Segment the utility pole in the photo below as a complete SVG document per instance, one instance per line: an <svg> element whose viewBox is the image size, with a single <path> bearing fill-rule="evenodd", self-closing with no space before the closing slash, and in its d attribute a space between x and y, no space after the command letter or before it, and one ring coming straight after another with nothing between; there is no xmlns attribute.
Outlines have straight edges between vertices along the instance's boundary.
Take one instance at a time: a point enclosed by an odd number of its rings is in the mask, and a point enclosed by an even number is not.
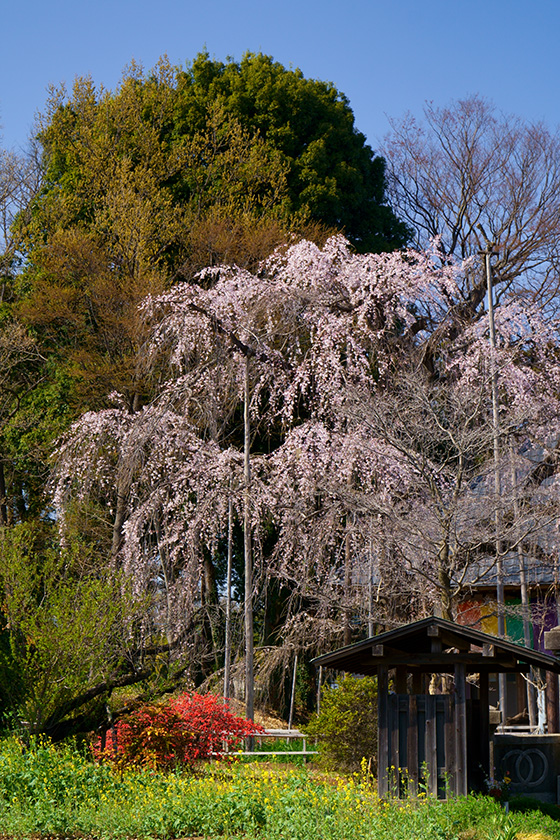
<svg viewBox="0 0 560 840"><path fill-rule="evenodd" d="M517 553L520 583L524 641L525 646L530 649L532 645L532 630L525 558L520 541L517 542ZM531 668L526 684L527 698L527 706L530 725L532 732L538 724L538 713L533 668ZM518 478L514 460L513 446L510 441L510 464L513 498L513 511L516 528L520 515L517 493Z"/></svg>
<svg viewBox="0 0 560 840"><path fill-rule="evenodd" d="M503 638L505 634L505 604L503 558L500 533L501 527L500 504L501 491L499 453L499 437L500 433L499 418L498 376L495 353L496 348L491 257L495 252L492 246L488 244L484 252L486 273L488 301L489 335L491 352L490 361L493 425L494 486L495 504L495 510L494 515L495 525L496 567L496 586L498 618L498 635ZM498 678L499 686L499 701L503 724L505 721L506 674L500 673Z"/></svg>

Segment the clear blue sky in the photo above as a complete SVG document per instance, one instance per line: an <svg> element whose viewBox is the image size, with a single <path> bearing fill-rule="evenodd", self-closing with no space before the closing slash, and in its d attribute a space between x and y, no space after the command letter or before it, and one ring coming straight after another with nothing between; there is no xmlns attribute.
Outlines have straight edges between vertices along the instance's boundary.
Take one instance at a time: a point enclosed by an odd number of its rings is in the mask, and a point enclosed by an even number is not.
<svg viewBox="0 0 560 840"><path fill-rule="evenodd" d="M76 75L91 75L95 82L113 90L118 84L124 66L133 58L149 70L164 52L174 64L182 64L206 46L211 56L223 61L228 55L238 59L248 50L269 54L286 66L299 67L306 76L331 81L348 96L359 127L374 149L388 129L387 116L398 116L408 110L419 114L425 99L440 105L474 92L492 99L500 109L533 120L544 119L552 128L560 124L560 0L337 0L158 0L0 0L1 47L0 52L0 123L4 147L24 147L36 113L44 106L48 84L71 83Z"/></svg>

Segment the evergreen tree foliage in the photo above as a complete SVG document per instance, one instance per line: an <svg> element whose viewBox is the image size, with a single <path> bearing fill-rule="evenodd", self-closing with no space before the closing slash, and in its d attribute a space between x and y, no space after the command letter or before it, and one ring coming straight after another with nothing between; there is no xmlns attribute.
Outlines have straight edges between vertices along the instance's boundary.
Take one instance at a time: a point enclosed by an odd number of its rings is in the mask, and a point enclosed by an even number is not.
<svg viewBox="0 0 560 840"><path fill-rule="evenodd" d="M305 78L300 70L288 70L267 55L247 53L240 62L222 63L211 59L207 53L201 53L187 69L178 73L178 130L181 135L194 125L200 126L209 105L218 101L223 104L224 112L261 137L273 148L279 151L282 159L287 165L287 205L289 212L343 230L350 241L362 251L380 252L404 245L408 235L407 229L385 204L385 161L375 156L356 127L348 99L330 83Z"/></svg>

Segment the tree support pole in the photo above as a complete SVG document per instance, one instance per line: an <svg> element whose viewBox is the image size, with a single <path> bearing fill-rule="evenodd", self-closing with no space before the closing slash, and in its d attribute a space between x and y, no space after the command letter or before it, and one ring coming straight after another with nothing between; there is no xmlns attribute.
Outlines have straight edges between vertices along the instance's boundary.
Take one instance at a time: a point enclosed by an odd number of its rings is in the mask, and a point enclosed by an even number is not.
<svg viewBox="0 0 560 840"><path fill-rule="evenodd" d="M245 481L244 496L244 560L245 582L244 613L245 635L245 694L246 716L249 721L254 721L254 646L253 623L253 573L250 505L251 477L250 452L249 371L249 358L245 357L244 409L244 477ZM249 739L249 749L252 749L252 739Z"/></svg>
<svg viewBox="0 0 560 840"><path fill-rule="evenodd" d="M228 501L228 521L227 566L226 593L225 639L224 668L224 701L229 700L231 688L231 594L232 572L232 533L233 517L231 491L230 485L230 493Z"/></svg>

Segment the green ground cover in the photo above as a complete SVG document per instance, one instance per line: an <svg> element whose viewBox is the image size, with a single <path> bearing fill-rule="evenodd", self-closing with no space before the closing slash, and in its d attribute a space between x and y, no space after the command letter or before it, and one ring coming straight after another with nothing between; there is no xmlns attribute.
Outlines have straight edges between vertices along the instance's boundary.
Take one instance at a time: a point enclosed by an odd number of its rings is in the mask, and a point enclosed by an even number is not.
<svg viewBox="0 0 560 840"><path fill-rule="evenodd" d="M274 840L434 840L560 840L560 823L538 812L507 814L489 798L470 798L441 803L426 798L402 803L380 802L368 777L323 775L317 769L257 764L220 764L204 767L198 773L174 772L166 774L147 771L116 773L108 766L96 764L76 748L34 743L24 752L15 738L0 742L0 835L12 838L44 837L125 838L264 838Z"/></svg>

